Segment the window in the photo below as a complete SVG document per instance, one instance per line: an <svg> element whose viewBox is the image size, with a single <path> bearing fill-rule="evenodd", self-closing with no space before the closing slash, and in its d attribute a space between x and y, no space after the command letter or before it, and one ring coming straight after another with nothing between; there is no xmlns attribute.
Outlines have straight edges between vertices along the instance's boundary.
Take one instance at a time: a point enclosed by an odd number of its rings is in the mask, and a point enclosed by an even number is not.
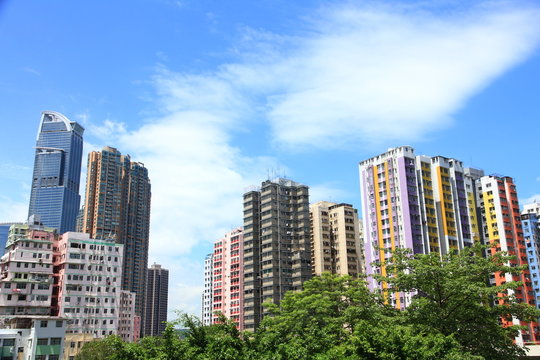
<svg viewBox="0 0 540 360"><path fill-rule="evenodd" d="M10 346L14 346L15 344L15 339L4 339L3 342L3 346L7 347Z"/></svg>
<svg viewBox="0 0 540 360"><path fill-rule="evenodd" d="M40 321L40 327L47 327L48 325L48 321L44 320L42 321Z"/></svg>
<svg viewBox="0 0 540 360"><path fill-rule="evenodd" d="M49 358L47 359L52 360L59 360L59 355L49 355Z"/></svg>
<svg viewBox="0 0 540 360"><path fill-rule="evenodd" d="M63 321L59 320L57 321L56 322L56 327L62 327L63 325Z"/></svg>
<svg viewBox="0 0 540 360"><path fill-rule="evenodd" d="M49 339L47 338L39 338L37 339L37 343L38 347L40 345L48 345L48 343Z"/></svg>
<svg viewBox="0 0 540 360"><path fill-rule="evenodd" d="M59 345L61 344L61 340L63 339L56 337L55 338L51 338L50 343L50 345Z"/></svg>

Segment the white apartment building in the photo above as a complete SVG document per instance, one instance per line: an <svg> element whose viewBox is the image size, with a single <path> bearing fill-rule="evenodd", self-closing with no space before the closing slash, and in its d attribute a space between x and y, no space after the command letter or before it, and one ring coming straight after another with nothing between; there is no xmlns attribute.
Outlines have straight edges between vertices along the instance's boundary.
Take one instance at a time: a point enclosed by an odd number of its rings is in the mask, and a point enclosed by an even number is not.
<svg viewBox="0 0 540 360"><path fill-rule="evenodd" d="M66 333L90 333L99 338L118 333L121 287L123 245L111 241L90 239L88 234L73 232L67 232L59 237L55 244L54 267L55 265L56 309L57 314L68 319Z"/></svg>

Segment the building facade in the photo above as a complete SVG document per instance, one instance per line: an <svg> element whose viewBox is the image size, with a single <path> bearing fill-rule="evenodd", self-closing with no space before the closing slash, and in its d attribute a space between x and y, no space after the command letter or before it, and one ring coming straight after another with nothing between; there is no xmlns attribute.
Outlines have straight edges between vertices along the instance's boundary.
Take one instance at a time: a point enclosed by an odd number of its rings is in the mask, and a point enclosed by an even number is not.
<svg viewBox="0 0 540 360"><path fill-rule="evenodd" d="M529 249L525 240L516 187L512 178L492 175L482 177L476 182L478 198L483 220L484 243L496 246L490 249L492 254L498 251L505 251L512 255L516 258L509 261L509 265L514 266L528 265L528 253ZM498 286L511 281L520 281L523 285L514 290L508 290L509 295L515 296L518 302L526 303L533 306L537 305L531 277L530 269L526 269L519 275L495 273L492 284ZM506 325L521 325L527 327L526 331L522 329L516 340L520 344L540 341L540 328L538 322L524 323L514 318L510 321L502 319L502 323ZM504 300L499 300L500 305L504 304Z"/></svg>
<svg viewBox="0 0 540 360"><path fill-rule="evenodd" d="M268 180L262 183L261 188L246 192L243 197L244 204L244 326L246 330L254 331L265 314L262 304L269 301L278 304L282 299L285 293L290 290L301 290L303 283L311 278L311 257L310 234L309 205L309 192L308 187L287 179L278 178L274 180Z"/></svg>
<svg viewBox="0 0 540 360"><path fill-rule="evenodd" d="M213 308L213 253L206 256L204 262L204 288L202 296L202 321L203 325L208 325L212 324Z"/></svg>
<svg viewBox="0 0 540 360"><path fill-rule="evenodd" d="M363 273L363 261L360 225L357 210L353 208L351 204L337 204L325 201L321 201L310 205L311 233L311 259L313 274L319 276L324 272L328 272L333 274L348 275L355 277Z"/></svg>
<svg viewBox="0 0 540 360"><path fill-rule="evenodd" d="M84 233L69 232L62 235L55 241L54 250L54 266L55 286L53 302L53 314L67 319L67 328L66 333L81 333L92 334L98 338L118 333L121 289L123 245L112 241L91 239L89 235Z"/></svg>
<svg viewBox="0 0 540 360"><path fill-rule="evenodd" d="M147 170L142 163L133 162L128 155L122 155L117 149L105 146L101 152L93 152L89 153L85 203L81 222L83 232L90 234L90 238L101 239L115 239L116 242L124 245L122 289L136 293L135 313L142 317L144 310L145 289L147 270L149 238L151 187Z"/></svg>
<svg viewBox="0 0 540 360"><path fill-rule="evenodd" d="M244 320L242 315L244 294L243 281L244 272L243 269L243 228L236 228L229 232L222 238L216 241L214 245L213 263L212 288L213 297L212 302L212 322L215 323L219 321L219 314L222 314L234 322L239 330L244 330Z"/></svg>
<svg viewBox="0 0 540 360"><path fill-rule="evenodd" d="M163 268L158 264L153 264L148 270L147 278L146 297L146 303L145 318L143 322L144 325L143 336L160 336L163 332L165 330L167 318L168 294L169 271Z"/></svg>
<svg viewBox="0 0 540 360"><path fill-rule="evenodd" d="M75 230L76 220L80 205L79 189L82 157L84 128L77 123L69 120L62 114L51 111L44 111L42 114L37 138L29 209L28 216L35 215L40 215L43 223L47 226L57 229L59 233Z"/></svg>
<svg viewBox="0 0 540 360"><path fill-rule="evenodd" d="M124 341L129 342L133 342L137 339L140 332L140 328L135 328L135 304L136 294L132 292L121 290L120 293L120 298L118 326L118 334Z"/></svg>
<svg viewBox="0 0 540 360"><path fill-rule="evenodd" d="M0 358L4 360L20 360L24 359L41 360L58 360L63 359L63 354L65 339L65 320L60 318L45 316L12 316L12 317L0 317Z"/></svg>
<svg viewBox="0 0 540 360"><path fill-rule="evenodd" d="M523 227L523 234L527 251L527 257L533 290L536 307L540 309L540 217L534 212L527 212L527 209L521 213L521 219Z"/></svg>
<svg viewBox="0 0 540 360"><path fill-rule="evenodd" d="M34 224L32 219L29 224L13 225L10 228L8 243L5 254L0 259L0 315L34 315L47 316L51 315L51 301L53 285L53 246L56 235L55 229Z"/></svg>
<svg viewBox="0 0 540 360"><path fill-rule="evenodd" d="M366 271L368 275L376 273L386 275L385 262L396 247L409 248L416 254L438 253L442 255L454 250L459 250L481 240L481 229L479 223L475 182L484 173L480 170L464 168L461 161L440 156L416 156L412 147L402 146L361 162L360 167L361 195L363 214L363 229L365 241ZM394 306L401 308L407 307L411 300L411 294L390 294L389 299ZM379 287L378 283L370 276L369 281L370 288ZM371 264L376 260L382 265L374 269ZM379 285L384 289L386 284Z"/></svg>

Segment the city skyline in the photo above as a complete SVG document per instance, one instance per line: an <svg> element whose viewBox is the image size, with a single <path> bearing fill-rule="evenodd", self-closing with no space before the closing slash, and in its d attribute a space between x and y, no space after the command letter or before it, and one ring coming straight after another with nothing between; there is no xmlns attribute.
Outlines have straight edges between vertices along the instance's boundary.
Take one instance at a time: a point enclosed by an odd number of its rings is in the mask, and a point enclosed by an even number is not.
<svg viewBox="0 0 540 360"><path fill-rule="evenodd" d="M130 14L126 15L126 3L102 5L92 4L4 2L0 8L0 48L6 56L0 74L0 106L5 123L0 138L3 150L0 159L0 221L25 221L30 193L36 129L41 111L55 110L86 127L84 160L88 152L110 145L144 163L151 176L153 189L149 263L158 262L170 271L170 309L199 314L204 256L211 251L214 240L242 223L242 195L248 186L258 184L273 172L310 186L311 203L321 200L348 203L361 210L357 163L397 146L412 145L418 154L440 155L462 160L465 166L513 177L522 200L540 197L540 171L525 165L525 158L533 159L538 116L537 98L540 86L535 80L540 74L540 10L534 1L465 3L455 7L443 2L367 2L360 4L331 2L239 1L228 5L205 2L141 1L130 3ZM32 20L46 16L54 26L44 26Z"/></svg>

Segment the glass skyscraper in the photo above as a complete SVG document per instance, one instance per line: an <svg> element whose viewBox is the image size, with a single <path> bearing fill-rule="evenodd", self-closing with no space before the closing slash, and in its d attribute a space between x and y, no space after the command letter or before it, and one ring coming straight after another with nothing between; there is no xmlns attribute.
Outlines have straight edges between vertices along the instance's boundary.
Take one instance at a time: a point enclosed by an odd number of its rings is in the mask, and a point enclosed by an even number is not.
<svg viewBox="0 0 540 360"><path fill-rule="evenodd" d="M40 215L42 221L45 226L55 228L61 233L75 230L80 203L79 189L82 157L84 128L79 124L69 120L62 114L50 111L43 111L37 138L29 211L28 215Z"/></svg>

